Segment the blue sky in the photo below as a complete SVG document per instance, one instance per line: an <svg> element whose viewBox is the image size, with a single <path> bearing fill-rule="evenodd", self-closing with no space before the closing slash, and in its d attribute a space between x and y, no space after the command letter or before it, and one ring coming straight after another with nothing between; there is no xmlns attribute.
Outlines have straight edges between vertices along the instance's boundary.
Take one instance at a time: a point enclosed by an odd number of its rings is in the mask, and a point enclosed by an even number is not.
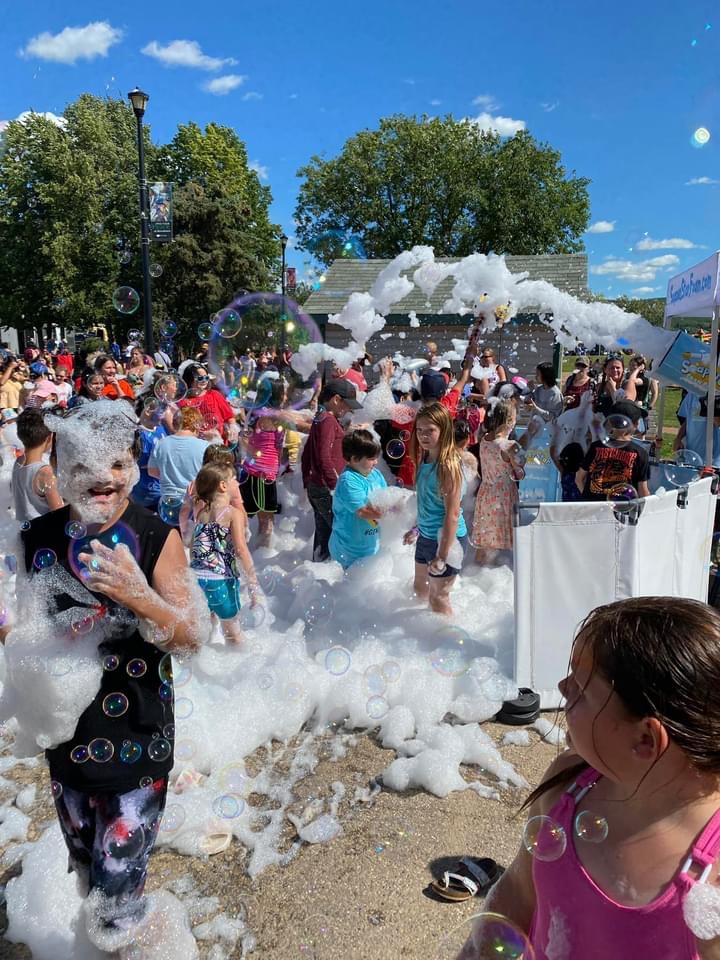
<svg viewBox="0 0 720 960"><path fill-rule="evenodd" d="M590 289L610 295L664 296L668 278L720 246L716 231L719 190L720 90L715 66L720 54L720 13L715 23L710 2L571 3L566 0L511 0L498 4L445 0L444 5L421 0L372 0L351 4L310 1L261 3L175 0L144 5L5 0L4 28L0 40L5 81L0 90L0 119L12 119L26 109L59 113L80 93L124 95L137 84L151 94L147 117L156 139L169 140L177 123L214 121L232 126L248 146L249 157L274 193L273 216L292 237L298 168L313 154L335 155L350 135L395 112L442 114L475 118L506 133L523 123L535 137L560 149L567 168L591 179L592 231L584 237L591 264ZM711 136L702 147L693 142L693 133L703 127ZM290 250L288 262L302 270L305 254Z"/></svg>

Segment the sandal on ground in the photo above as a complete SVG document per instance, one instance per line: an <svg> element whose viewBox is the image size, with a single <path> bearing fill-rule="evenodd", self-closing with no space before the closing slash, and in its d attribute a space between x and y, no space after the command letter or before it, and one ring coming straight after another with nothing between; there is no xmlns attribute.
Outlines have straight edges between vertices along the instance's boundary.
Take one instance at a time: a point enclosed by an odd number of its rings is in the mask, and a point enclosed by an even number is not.
<svg viewBox="0 0 720 960"><path fill-rule="evenodd" d="M491 858L479 858L463 857L453 871L445 871L441 879L431 882L430 889L441 898L453 902L461 902L478 895L485 895L504 870Z"/></svg>

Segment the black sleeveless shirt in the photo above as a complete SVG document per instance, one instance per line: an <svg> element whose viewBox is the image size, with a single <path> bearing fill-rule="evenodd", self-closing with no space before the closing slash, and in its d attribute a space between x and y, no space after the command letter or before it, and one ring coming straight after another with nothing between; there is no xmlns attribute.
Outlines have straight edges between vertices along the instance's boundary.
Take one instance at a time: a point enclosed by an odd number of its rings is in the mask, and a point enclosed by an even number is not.
<svg viewBox="0 0 720 960"><path fill-rule="evenodd" d="M69 576L75 582L67 584L74 597L55 586L50 602L55 608L48 612L67 628L68 621L78 630L92 629L93 622L99 619L102 637L97 649L103 668L100 688L93 701L80 716L72 739L46 751L52 779L84 793L123 793L169 774L173 764L174 712L170 655L141 638L136 615L103 595L89 591L80 576L79 552L89 551L89 541L96 539L113 549L119 542L128 545L150 584L156 564L171 528L149 511L131 502L119 520L108 530L79 538L70 521L69 505L32 520L30 528L22 532L26 569L32 578L49 558L48 550L55 554L53 584ZM87 603L78 605L78 596L85 595Z"/></svg>

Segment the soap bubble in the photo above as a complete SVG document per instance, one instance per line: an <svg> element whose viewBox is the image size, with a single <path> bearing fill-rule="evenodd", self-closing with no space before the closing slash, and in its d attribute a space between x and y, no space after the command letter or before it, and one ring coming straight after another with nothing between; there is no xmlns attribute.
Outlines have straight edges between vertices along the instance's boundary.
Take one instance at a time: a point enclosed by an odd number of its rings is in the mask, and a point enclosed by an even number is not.
<svg viewBox="0 0 720 960"><path fill-rule="evenodd" d="M371 695L381 695L385 693L386 687L386 681L380 665L372 665L365 670L363 683L365 691Z"/></svg>
<svg viewBox="0 0 720 960"><path fill-rule="evenodd" d="M125 714L129 708L129 702L127 696L120 692L108 694L103 700L102 707L104 713L109 717L116 718Z"/></svg>
<svg viewBox="0 0 720 960"><path fill-rule="evenodd" d="M362 241L358 236L341 229L331 229L323 232L309 244L309 248L317 259L327 263L339 259L366 259L367 255Z"/></svg>
<svg viewBox="0 0 720 960"><path fill-rule="evenodd" d="M126 315L131 315L138 309L140 302L139 294L132 287L126 286L120 286L114 292L112 296L112 302L115 309L120 313Z"/></svg>
<svg viewBox="0 0 720 960"><path fill-rule="evenodd" d="M128 250L123 250L118 253L117 257L118 261L121 265L126 266L132 262L133 256L132 252Z"/></svg>
<svg viewBox="0 0 720 960"><path fill-rule="evenodd" d="M163 268L161 264L157 263L152 263L149 268L149 273L151 277L156 278L160 277L163 272Z"/></svg>
<svg viewBox="0 0 720 960"><path fill-rule="evenodd" d="M676 452L673 464L666 464L664 470L667 480L674 486L684 486L698 479L704 465L702 457L694 451L689 449L682 449Z"/></svg>
<svg viewBox="0 0 720 960"><path fill-rule="evenodd" d="M605 818L588 810L584 810L575 817L574 824L575 835L579 838L587 842L594 843L600 843L607 839L609 829L608 824Z"/></svg>
<svg viewBox="0 0 720 960"><path fill-rule="evenodd" d="M86 536L87 530L84 524L79 521L69 521L65 527L65 532L68 537L74 540L82 538Z"/></svg>
<svg viewBox="0 0 720 960"><path fill-rule="evenodd" d="M172 683L173 679L173 666L171 654L167 653L162 658L158 667L158 672L160 679L163 683Z"/></svg>
<svg viewBox="0 0 720 960"><path fill-rule="evenodd" d="M127 740L122 743L119 753L119 757L122 763L132 764L138 761L142 754L142 748L138 743Z"/></svg>
<svg viewBox="0 0 720 960"><path fill-rule="evenodd" d="M383 663L381 669L382 676L386 682L391 683L396 682L399 678L401 674L401 666L395 661L390 660Z"/></svg>
<svg viewBox="0 0 720 960"><path fill-rule="evenodd" d="M147 671L147 663L143 660L139 658L134 658L129 661L126 667L126 671L128 675L136 679L142 677Z"/></svg>
<svg viewBox="0 0 720 960"><path fill-rule="evenodd" d="M213 324L205 322L198 325L197 331L198 339L202 342L206 342L210 340L213 332Z"/></svg>
<svg viewBox="0 0 720 960"><path fill-rule="evenodd" d="M386 716L390 708L386 699L381 696L371 696L366 703L366 711L369 717L374 720L379 720Z"/></svg>
<svg viewBox="0 0 720 960"><path fill-rule="evenodd" d="M173 688L172 684L168 683L161 683L159 687L158 694L160 699L164 702L170 702L173 697Z"/></svg>
<svg viewBox="0 0 720 960"><path fill-rule="evenodd" d="M564 828L551 818L546 816L534 816L529 819L525 825L523 832L523 842L526 849L532 856L541 861L548 862L558 860L565 852L567 845L567 838Z"/></svg>
<svg viewBox="0 0 720 960"><path fill-rule="evenodd" d="M106 671L112 671L117 669L120 663L119 657L111 654L104 657L103 660L103 669Z"/></svg>
<svg viewBox="0 0 720 960"><path fill-rule="evenodd" d="M284 579L282 572L271 568L266 568L258 573L257 577L259 585L265 595L272 595L276 590L278 586Z"/></svg>
<svg viewBox="0 0 720 960"><path fill-rule="evenodd" d="M166 321L160 329L160 333L162 338L168 339L172 339L177 333L177 324L173 321Z"/></svg>
<svg viewBox="0 0 720 960"><path fill-rule="evenodd" d="M192 664L189 662L177 662L174 669L174 684L175 688L180 688L186 685L192 678L193 673L192 668Z"/></svg>
<svg viewBox="0 0 720 960"><path fill-rule="evenodd" d="M710 132L706 127L702 126L694 130L691 139L691 145L699 150L706 145L711 138Z"/></svg>
<svg viewBox="0 0 720 960"><path fill-rule="evenodd" d="M193 709L193 703L188 697L181 697L175 700L175 714L178 720L183 720L187 719L192 715Z"/></svg>
<svg viewBox="0 0 720 960"><path fill-rule="evenodd" d="M388 442L386 446L386 454L391 459L400 459L405 455L406 449L405 443L401 439L396 439Z"/></svg>
<svg viewBox="0 0 720 960"><path fill-rule="evenodd" d="M607 500L622 503L630 503L638 499L639 495L635 487L628 483L617 483L609 488L606 492Z"/></svg>
<svg viewBox="0 0 720 960"><path fill-rule="evenodd" d="M141 824L129 824L120 819L111 824L106 831L103 838L103 850L108 856L118 859L133 859L140 855L145 845L145 831Z"/></svg>
<svg viewBox="0 0 720 960"><path fill-rule="evenodd" d="M21 531L27 531L31 529L31 525L30 521L25 521L21 522L20 527Z"/></svg>
<svg viewBox="0 0 720 960"><path fill-rule="evenodd" d="M79 764L84 763L89 760L89 753L87 745L77 745L70 751L70 758L73 763Z"/></svg>
<svg viewBox="0 0 720 960"><path fill-rule="evenodd" d="M179 804L172 803L167 805L162 815L160 830L165 834L169 834L175 832L181 828L185 821L186 817L185 809Z"/></svg>
<svg viewBox="0 0 720 960"><path fill-rule="evenodd" d="M147 748L147 753L150 759L156 762L162 762L168 759L172 752L172 744L165 738L159 737L151 741Z"/></svg>
<svg viewBox="0 0 720 960"><path fill-rule="evenodd" d="M231 762L221 769L219 773L218 779L221 786L227 792L238 795L246 794L249 790L250 784L246 773L244 767L241 763Z"/></svg>
<svg viewBox="0 0 720 960"><path fill-rule="evenodd" d="M57 561L57 556L54 551L48 548L36 551L33 558L33 567L37 570L43 570L52 567Z"/></svg>
<svg viewBox="0 0 720 960"><path fill-rule="evenodd" d="M498 958L505 960L535 960L535 952L525 933L509 919L497 913L481 913L470 918L457 926L444 935L432 954L433 960L456 960L466 942L471 944L469 955L478 960L488 960Z"/></svg>
<svg viewBox="0 0 720 960"><path fill-rule="evenodd" d="M224 339L231 339L238 335L243 326L243 320L241 314L237 311L230 307L218 311L214 326L215 331Z"/></svg>
<svg viewBox="0 0 720 960"><path fill-rule="evenodd" d="M410 431L406 430L401 430L399 434L399 440L406 443L410 440L411 435Z"/></svg>
<svg viewBox="0 0 720 960"><path fill-rule="evenodd" d="M51 780L50 784L52 797L56 800L62 796L63 790L63 786L59 781Z"/></svg>
<svg viewBox="0 0 720 960"><path fill-rule="evenodd" d="M600 436L603 443L609 443L621 437L625 437L628 433L633 434L635 429L633 422L626 416L619 414L612 414L604 420L601 430Z"/></svg>
<svg viewBox="0 0 720 960"><path fill-rule="evenodd" d="M245 803L243 799L232 794L225 794L215 798L212 805L214 813L219 817L223 819L234 819L241 815L245 807Z"/></svg>
<svg viewBox="0 0 720 960"><path fill-rule="evenodd" d="M140 342L142 338L142 335L140 331L136 329L128 330L127 336L129 344L136 344Z"/></svg>
<svg viewBox="0 0 720 960"><path fill-rule="evenodd" d="M443 645L430 654L430 662L433 668L444 677L459 677L468 671L471 657L470 649L472 641L468 633L460 628L453 626L447 626L438 631L437 640Z"/></svg>
<svg viewBox="0 0 720 960"><path fill-rule="evenodd" d="M97 539L106 546L112 549L123 543L135 559L139 561L140 551L138 535L125 524L117 523L108 530L101 533L98 525L92 525L87 528L85 535L77 539L70 539L68 546L68 558L71 569L81 579L87 576L88 568L80 559L80 554L90 552L90 541ZM89 566L92 568L92 561Z"/></svg>
<svg viewBox="0 0 720 960"><path fill-rule="evenodd" d="M304 618L307 625L314 626L327 623L330 619L334 611L334 601L331 595L323 591L310 599L304 611Z"/></svg>
<svg viewBox="0 0 720 960"><path fill-rule="evenodd" d="M146 776L140 778L139 783L139 788L145 789L152 786L153 782L152 777Z"/></svg>
<svg viewBox="0 0 720 960"><path fill-rule="evenodd" d="M95 617L92 615L89 615L73 620L70 625L71 631L75 636L80 636L85 635L91 632L95 624Z"/></svg>
<svg viewBox="0 0 720 960"><path fill-rule="evenodd" d="M340 646L332 646L325 656L325 667L328 672L335 676L340 676L346 673L351 664L351 654L344 648Z"/></svg>
<svg viewBox="0 0 720 960"><path fill-rule="evenodd" d="M187 392L187 385L183 379L176 374L170 373L166 373L157 378L153 390L156 398L163 403L171 403L176 402L184 398Z"/></svg>
<svg viewBox="0 0 720 960"><path fill-rule="evenodd" d="M264 607L259 603L254 606L247 605L241 608L238 619L242 627L246 629L255 629L262 625L265 619L266 611Z"/></svg>
<svg viewBox="0 0 720 960"><path fill-rule="evenodd" d="M182 763L187 762L193 759L197 751L197 745L191 740L186 739L175 742L175 759Z"/></svg>
<svg viewBox="0 0 720 960"><path fill-rule="evenodd" d="M160 498L158 506L158 513L161 519L170 526L177 527L179 523L180 512L184 501L180 497L165 496Z"/></svg>
<svg viewBox="0 0 720 960"><path fill-rule="evenodd" d="M88 748L90 758L94 761L100 763L105 763L112 759L114 752L114 747L112 743L105 738L95 738L89 743Z"/></svg>

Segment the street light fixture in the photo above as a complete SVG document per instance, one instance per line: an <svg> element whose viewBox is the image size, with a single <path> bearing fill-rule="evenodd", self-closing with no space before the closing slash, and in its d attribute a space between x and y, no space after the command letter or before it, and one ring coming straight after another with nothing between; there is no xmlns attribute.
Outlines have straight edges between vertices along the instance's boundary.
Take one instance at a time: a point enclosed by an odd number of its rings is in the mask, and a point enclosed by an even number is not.
<svg viewBox="0 0 720 960"><path fill-rule="evenodd" d="M150 96L136 87L128 95L136 119L137 131L138 158L139 162L138 173L141 233L141 255L143 286L143 307L145 350L150 356L154 356L154 339L152 321L152 309L149 252L149 208L147 182L145 174L145 163L143 125L143 117Z"/></svg>
<svg viewBox="0 0 720 960"><path fill-rule="evenodd" d="M288 241L288 237L283 233L280 238L282 258L281 259L281 289L282 301L281 324L281 336L280 340L281 346L281 365L283 361L286 347L286 324L287 320L285 299L286 293L286 249Z"/></svg>

